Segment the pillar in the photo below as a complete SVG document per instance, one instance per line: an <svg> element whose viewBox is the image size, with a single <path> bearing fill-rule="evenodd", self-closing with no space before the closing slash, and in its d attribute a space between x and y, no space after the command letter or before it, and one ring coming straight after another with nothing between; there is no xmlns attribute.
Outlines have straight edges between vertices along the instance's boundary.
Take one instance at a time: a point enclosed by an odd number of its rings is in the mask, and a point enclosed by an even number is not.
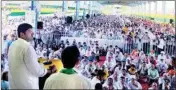
<svg viewBox="0 0 176 90"><path fill-rule="evenodd" d="M142 7L143 11L142 10L143 14L143 18L145 18L145 10L146 12L145 7L145 3L142 3Z"/></svg>
<svg viewBox="0 0 176 90"><path fill-rule="evenodd" d="M91 1L89 1L88 8L88 13L90 16L91 8Z"/></svg>
<svg viewBox="0 0 176 90"><path fill-rule="evenodd" d="M146 20L147 10L147 2L144 3L145 7L145 13L144 16L145 14L145 18Z"/></svg>
<svg viewBox="0 0 176 90"><path fill-rule="evenodd" d="M151 17L151 2L147 3L149 4L149 17Z"/></svg>
<svg viewBox="0 0 176 90"><path fill-rule="evenodd" d="M62 6L62 12L68 11L67 10L67 1L63 1Z"/></svg>
<svg viewBox="0 0 176 90"><path fill-rule="evenodd" d="M138 9L136 9L137 11L137 15L139 18L140 10L140 6L138 4L136 8Z"/></svg>
<svg viewBox="0 0 176 90"><path fill-rule="evenodd" d="M85 19L86 15L86 7L85 9L86 6L84 8L83 15L83 19ZM86 3L86 1L84 1L84 5L88 5Z"/></svg>
<svg viewBox="0 0 176 90"><path fill-rule="evenodd" d="M166 5L166 1L162 1L162 13L165 17ZM166 19L164 17L164 22L166 22Z"/></svg>
<svg viewBox="0 0 176 90"><path fill-rule="evenodd" d="M35 16L31 19L34 19L34 32L35 34L37 30L37 26L38 18L40 13L40 9L39 4L40 6L39 1L32 0L31 3L31 11L34 11L35 12Z"/></svg>
<svg viewBox="0 0 176 90"><path fill-rule="evenodd" d="M31 3L31 10L34 10L35 6L34 8L34 2L36 2L32 0Z"/></svg>
<svg viewBox="0 0 176 90"><path fill-rule="evenodd" d="M157 1L155 1L155 16L157 13Z"/></svg>
<svg viewBox="0 0 176 90"><path fill-rule="evenodd" d="M38 1L36 1L32 0L31 3L31 12L32 10L35 14L35 16L31 18L34 20L34 27L33 25L34 29L33 28L34 32L35 34L37 30L38 14L37 6L38 4L37 5Z"/></svg>
<svg viewBox="0 0 176 90"><path fill-rule="evenodd" d="M79 14L80 6L80 1L76 1L76 20L80 19L79 18Z"/></svg>

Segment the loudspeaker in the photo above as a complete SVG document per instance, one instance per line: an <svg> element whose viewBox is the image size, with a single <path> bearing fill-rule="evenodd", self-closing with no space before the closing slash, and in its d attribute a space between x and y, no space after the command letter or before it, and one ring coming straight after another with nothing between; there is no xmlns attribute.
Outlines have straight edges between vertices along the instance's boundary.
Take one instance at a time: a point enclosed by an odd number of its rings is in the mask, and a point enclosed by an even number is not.
<svg viewBox="0 0 176 90"><path fill-rule="evenodd" d="M43 29L43 22L37 22L37 29Z"/></svg>
<svg viewBox="0 0 176 90"><path fill-rule="evenodd" d="M173 19L170 19L170 24L174 23L173 22Z"/></svg>
<svg viewBox="0 0 176 90"><path fill-rule="evenodd" d="M154 18L149 18L152 20L154 20Z"/></svg>
<svg viewBox="0 0 176 90"><path fill-rule="evenodd" d="M91 17L90 16L88 13L86 16L87 19Z"/></svg>
<svg viewBox="0 0 176 90"><path fill-rule="evenodd" d="M72 17L71 16L67 16L66 19L66 23L71 24L72 22Z"/></svg>

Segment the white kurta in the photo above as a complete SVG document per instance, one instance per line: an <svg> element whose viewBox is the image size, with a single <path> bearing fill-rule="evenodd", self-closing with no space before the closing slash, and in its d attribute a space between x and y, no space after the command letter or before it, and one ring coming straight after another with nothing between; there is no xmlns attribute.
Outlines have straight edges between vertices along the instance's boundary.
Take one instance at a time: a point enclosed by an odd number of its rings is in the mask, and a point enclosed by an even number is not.
<svg viewBox="0 0 176 90"><path fill-rule="evenodd" d="M95 87L97 83L101 83L99 79L96 78L98 77L94 77L91 81L91 87L92 85L91 89L95 89Z"/></svg>
<svg viewBox="0 0 176 90"><path fill-rule="evenodd" d="M91 89L91 85L89 81L89 80L82 76L78 74L73 74L69 75L62 73L57 73L52 75L46 80L45 84L44 89Z"/></svg>
<svg viewBox="0 0 176 90"><path fill-rule="evenodd" d="M42 67L38 62L36 53L34 49L30 43L24 40L19 38L19 39L13 42L9 49L8 57L9 63L9 77L10 89L39 89L39 86L38 77L43 77L47 72L47 70Z"/></svg>

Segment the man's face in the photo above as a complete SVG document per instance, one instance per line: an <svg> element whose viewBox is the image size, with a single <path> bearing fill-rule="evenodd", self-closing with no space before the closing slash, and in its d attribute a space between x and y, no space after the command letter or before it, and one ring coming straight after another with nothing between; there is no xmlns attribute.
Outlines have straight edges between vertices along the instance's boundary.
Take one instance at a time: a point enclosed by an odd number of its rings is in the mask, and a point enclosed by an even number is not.
<svg viewBox="0 0 176 90"><path fill-rule="evenodd" d="M143 64L143 67L147 66L146 65L145 61Z"/></svg>
<svg viewBox="0 0 176 90"><path fill-rule="evenodd" d="M108 79L108 84L111 85L113 84L113 79L111 78Z"/></svg>
<svg viewBox="0 0 176 90"><path fill-rule="evenodd" d="M4 40L8 39L7 38L7 36L4 36Z"/></svg>
<svg viewBox="0 0 176 90"><path fill-rule="evenodd" d="M111 61L111 57L109 57L108 59L109 63Z"/></svg>
<svg viewBox="0 0 176 90"><path fill-rule="evenodd" d="M15 40L15 36L13 34L12 38L13 42Z"/></svg>
<svg viewBox="0 0 176 90"><path fill-rule="evenodd" d="M116 73L112 76L114 76L114 80L117 81L118 80L117 73Z"/></svg>
<svg viewBox="0 0 176 90"><path fill-rule="evenodd" d="M126 73L126 71L125 70L122 71L123 73L124 76Z"/></svg>
<svg viewBox="0 0 176 90"><path fill-rule="evenodd" d="M105 68L104 64L102 67L103 71Z"/></svg>
<svg viewBox="0 0 176 90"><path fill-rule="evenodd" d="M134 85L135 83L135 79L133 77L132 82Z"/></svg>
<svg viewBox="0 0 176 90"><path fill-rule="evenodd" d="M25 33L25 37L27 41L32 41L33 39L33 37L34 33L33 33L32 29L28 29Z"/></svg>
<svg viewBox="0 0 176 90"><path fill-rule="evenodd" d="M121 78L121 82L124 83L125 82L125 78Z"/></svg>
<svg viewBox="0 0 176 90"><path fill-rule="evenodd" d="M100 76L100 81L104 80L104 76Z"/></svg>
<svg viewBox="0 0 176 90"><path fill-rule="evenodd" d="M152 69L155 69L155 65L152 65Z"/></svg>
<svg viewBox="0 0 176 90"><path fill-rule="evenodd" d="M162 56L165 54L161 53L161 57Z"/></svg>

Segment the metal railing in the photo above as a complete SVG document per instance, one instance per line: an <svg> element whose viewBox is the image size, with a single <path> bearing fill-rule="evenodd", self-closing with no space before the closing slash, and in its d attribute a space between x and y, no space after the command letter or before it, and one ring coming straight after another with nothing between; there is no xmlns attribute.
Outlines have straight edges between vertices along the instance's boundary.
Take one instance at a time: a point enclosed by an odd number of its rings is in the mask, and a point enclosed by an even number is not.
<svg viewBox="0 0 176 90"><path fill-rule="evenodd" d="M137 49L144 52L146 54L148 54L152 51L150 50L154 50L155 54L158 55L159 53L160 52L158 47L157 46L159 45L154 44L156 45L151 44L151 42L145 43L141 41L143 40L136 42L138 41L133 40L129 42L128 40L124 39L123 38L124 42L122 43L120 43L122 47L121 48L123 51L124 52L129 54L130 53L135 49ZM167 54L172 56L175 55L176 55L176 44L175 46L174 41L170 42L173 44L170 44L166 43L171 41L165 40L164 41L165 43L163 51ZM74 36L72 32L72 34L66 33L60 33L63 34L59 36L64 37L70 37L74 39L75 38L83 38L84 40L89 38L87 37L80 37L80 34L78 34ZM108 40L110 40L110 39L107 39L106 38L107 41L105 41L106 45L112 45L112 42L114 43L113 44L113 46L118 44L119 43L115 44L114 44L115 42L113 42L113 40L115 41L116 40L119 40L119 38L115 38L113 39L112 39L111 38L111 42L108 42ZM98 38L91 38L96 40ZM79 42L79 41L80 40L76 41ZM71 41L70 43L72 43Z"/></svg>

